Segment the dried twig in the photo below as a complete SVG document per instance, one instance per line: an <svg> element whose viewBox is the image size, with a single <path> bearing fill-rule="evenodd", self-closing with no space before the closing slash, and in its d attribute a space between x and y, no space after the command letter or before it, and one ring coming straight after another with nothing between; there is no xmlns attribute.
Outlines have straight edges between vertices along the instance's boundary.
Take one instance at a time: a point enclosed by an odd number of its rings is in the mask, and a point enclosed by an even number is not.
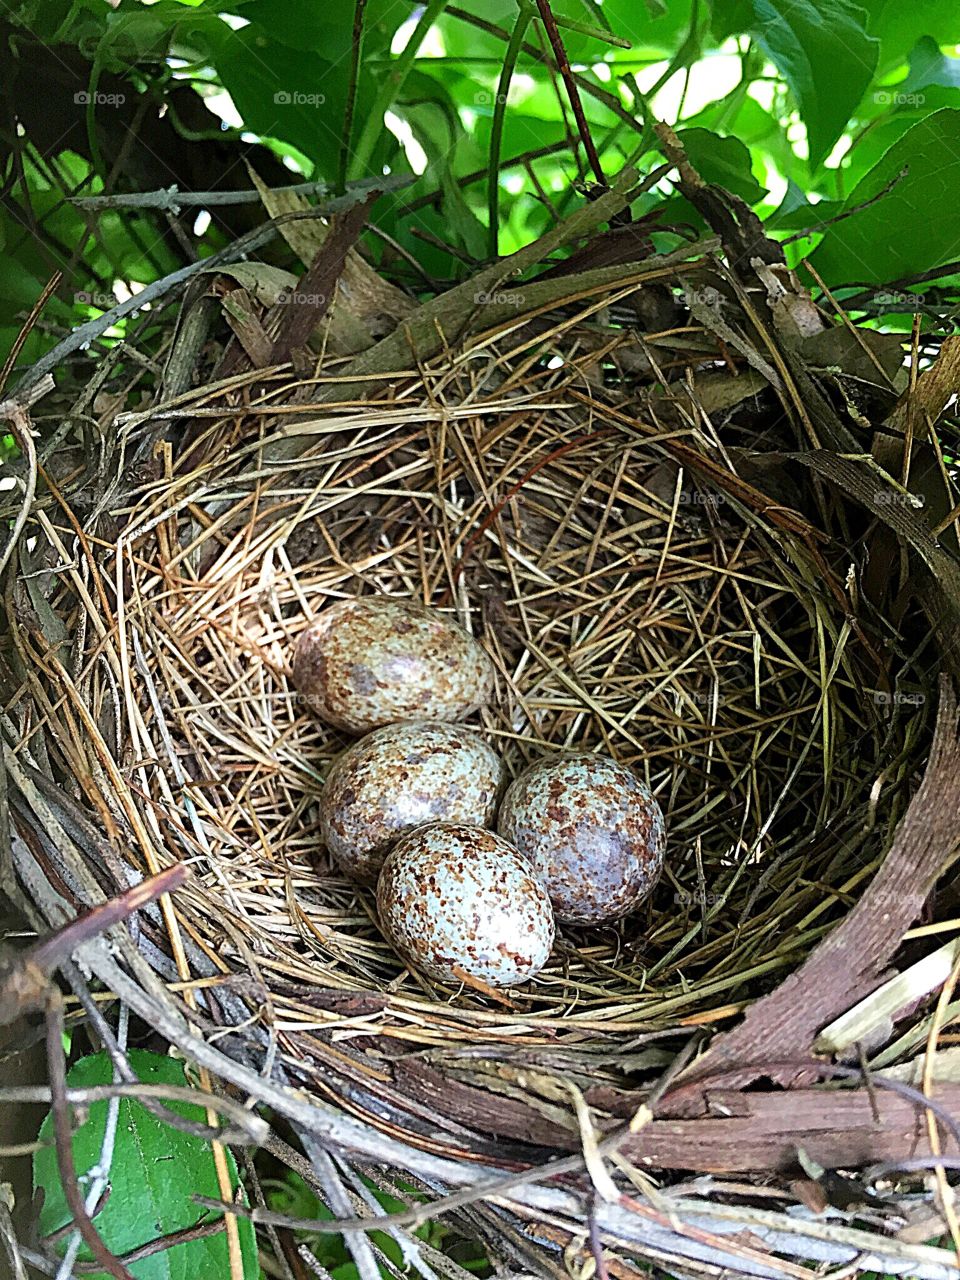
<svg viewBox="0 0 960 1280"><path fill-rule="evenodd" d="M4 969L0 966L0 1025L6 1025L24 1013L44 1007L49 987L47 977L85 942L126 919L134 912L183 884L188 874L188 869L182 862L144 880L119 896L88 912L19 956Z"/></svg>
<svg viewBox="0 0 960 1280"><path fill-rule="evenodd" d="M97 211L120 208L151 209L176 213L183 207L210 207L260 203L259 193L253 187L230 191L219 190L202 192L180 190L176 185L158 191L77 197L71 197L71 203L82 209ZM378 178L364 179L348 183L345 195L334 196L313 206L316 213L321 215L341 213L357 200L362 200L371 191L384 192L398 190L410 184L412 179L404 175L388 175ZM320 180L276 188L281 194L325 197L330 190L330 183Z"/></svg>
<svg viewBox="0 0 960 1280"><path fill-rule="evenodd" d="M580 135L592 171L597 182L605 187L606 180L583 108L576 79L573 75L564 45L549 0L535 0L559 70L564 82Z"/></svg>
<svg viewBox="0 0 960 1280"><path fill-rule="evenodd" d="M133 1280L129 1270L107 1249L89 1216L77 1178L72 1151L72 1138L62 1042L63 1028L62 1007L59 993L51 990L46 1003L47 1030L46 1039L56 1151L61 1184L77 1230L101 1267L118 1280Z"/></svg>

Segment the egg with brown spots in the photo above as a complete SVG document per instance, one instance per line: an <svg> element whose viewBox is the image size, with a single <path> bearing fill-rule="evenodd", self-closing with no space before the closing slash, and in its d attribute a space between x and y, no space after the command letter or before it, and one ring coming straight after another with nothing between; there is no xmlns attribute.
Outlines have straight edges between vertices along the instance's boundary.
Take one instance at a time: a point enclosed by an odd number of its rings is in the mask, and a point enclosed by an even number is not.
<svg viewBox="0 0 960 1280"><path fill-rule="evenodd" d="M441 821L467 823L483 827L492 825L504 777L501 757L476 733L461 726L438 722L412 722L384 727L364 736L337 759L327 777L320 801L321 833L326 847L346 875L365 883L374 884L387 852L399 837L421 825Z"/></svg>
<svg viewBox="0 0 960 1280"><path fill-rule="evenodd" d="M507 789L498 818L497 831L529 858L548 892L558 921L594 925L617 921L638 906L654 888L662 868L666 840L663 813L648 787L630 770L607 756L585 754L544 759L527 768Z"/></svg>
<svg viewBox="0 0 960 1280"><path fill-rule="evenodd" d="M377 900L383 928L403 960L438 981L459 982L466 975L498 988L516 985L532 978L546 963L554 941L554 921L549 899L527 859L497 834L475 826L443 823L424 827L401 839L387 856L378 881Z"/></svg>
<svg viewBox="0 0 960 1280"><path fill-rule="evenodd" d="M325 609L299 636L293 658L293 681L302 697L325 722L354 733L364 733L383 725L410 720L459 721L490 700L494 683L494 668L488 653L461 627L445 615L400 598L377 596L338 601Z"/></svg>

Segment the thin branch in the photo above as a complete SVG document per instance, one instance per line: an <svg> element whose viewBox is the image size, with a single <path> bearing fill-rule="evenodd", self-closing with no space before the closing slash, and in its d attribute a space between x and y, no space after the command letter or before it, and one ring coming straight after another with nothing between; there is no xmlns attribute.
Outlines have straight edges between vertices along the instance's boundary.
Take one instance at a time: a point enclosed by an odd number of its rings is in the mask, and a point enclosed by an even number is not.
<svg viewBox="0 0 960 1280"><path fill-rule="evenodd" d="M363 21L367 0L354 0L354 15L351 48L351 62L337 172L337 191L346 191L351 137L354 117L364 32Z"/></svg>
<svg viewBox="0 0 960 1280"><path fill-rule="evenodd" d="M17 546L30 515L36 491L38 464L32 424L27 410L22 403L15 400L0 405L0 420L6 419L12 428L16 442L27 462L27 471L22 502L0 557L0 575L5 569Z"/></svg>
<svg viewBox="0 0 960 1280"><path fill-rule="evenodd" d="M175 864L156 875L145 879L126 892L94 908L23 953L5 974L0 969L0 1025L7 1025L22 1014L43 1006L48 991L47 977L81 945L129 917L132 913L181 886L189 874L185 864Z"/></svg>
<svg viewBox="0 0 960 1280"><path fill-rule="evenodd" d="M310 1133L302 1133L301 1138L305 1151L323 1188L328 1207L337 1216L350 1216L353 1212L353 1207L332 1157ZM380 1273L372 1246L366 1233L351 1233L344 1237L345 1245L357 1268L360 1280L380 1280Z"/></svg>
<svg viewBox="0 0 960 1280"><path fill-rule="evenodd" d="M88 1214L79 1185L73 1157L71 1123L67 1089L62 1039L63 1033L62 1001L59 992L51 987L46 1006L46 1042L57 1160L62 1189L77 1229L98 1263L117 1280L134 1280L130 1272L107 1248Z"/></svg>
<svg viewBox="0 0 960 1280"><path fill-rule="evenodd" d="M525 2L520 5L515 25L510 37L497 87L492 118L487 185L488 213L488 252L491 259L497 259L499 252L499 198L500 192L499 175L502 138L508 94L525 32L534 14L531 5Z"/></svg>
<svg viewBox="0 0 960 1280"><path fill-rule="evenodd" d="M789 236L780 243L786 245L791 244L798 240L823 231L829 227L839 223L869 207L889 194L908 173L909 169L905 166L886 183L883 188L868 199L858 203L829 218L813 223ZM774 216L772 229L775 229L775 214Z"/></svg>
<svg viewBox="0 0 960 1280"><path fill-rule="evenodd" d="M214 1128L210 1126L194 1125L180 1117L182 1123L171 1126L207 1141L215 1140L228 1144L262 1145L269 1131L268 1123L228 1097L186 1085L154 1084L133 1080L79 1088L66 1088L66 1101L71 1105L86 1106L92 1103L118 1097L144 1102L149 1099L167 1099L215 1110L233 1122L233 1128ZM38 1085L0 1087L0 1101L21 1104L49 1103L53 1100L51 1087Z"/></svg>
<svg viewBox="0 0 960 1280"><path fill-rule="evenodd" d="M59 285L63 272L57 271L50 278L32 307L17 336L0 370L0 395L6 386L8 379L27 340L37 323L49 299Z"/></svg>
<svg viewBox="0 0 960 1280"><path fill-rule="evenodd" d="M580 134L591 168L598 183L602 186L606 186L606 180L584 111L576 79L573 74L565 48L554 16L548 0L536 0L537 6L555 57L561 75L564 81Z"/></svg>
<svg viewBox="0 0 960 1280"><path fill-rule="evenodd" d="M211 207L260 203L261 197L254 188L228 191L181 191L175 184L167 188L149 192L77 197L69 198L69 202L82 209L100 211L121 208L151 209L176 213L186 207ZM406 175L387 175L379 178L367 178L348 183L344 192L314 207L318 213L335 213L343 210L343 199L355 196L361 199L371 190L386 192L400 189L411 184L415 180ZM324 196L332 189L327 181L313 181L275 188L275 194L283 195Z"/></svg>

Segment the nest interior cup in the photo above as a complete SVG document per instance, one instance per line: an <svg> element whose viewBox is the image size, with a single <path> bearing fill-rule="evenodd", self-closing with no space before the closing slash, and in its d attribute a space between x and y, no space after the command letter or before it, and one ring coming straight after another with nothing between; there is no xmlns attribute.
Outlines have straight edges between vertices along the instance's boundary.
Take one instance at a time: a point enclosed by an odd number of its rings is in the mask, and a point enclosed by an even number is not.
<svg viewBox="0 0 960 1280"><path fill-rule="evenodd" d="M841 589L849 560L842 548L813 546L788 523L706 488L670 454L674 432L611 423L596 429L560 382L502 392L474 388L467 361L409 405L373 404L303 421L292 457L282 418L251 445L248 422L227 405L209 443L130 499L103 554L103 616L78 593L96 648L74 695L84 701L84 801L109 865L138 871L187 859L196 874L175 900L189 970L216 997L217 983L235 983L253 1031L273 1038L306 1085L378 1126L383 1106L416 1145L444 1126L480 1160L536 1148L580 1149L576 1119L556 1107L557 1077L578 1082L601 1129L621 1123L640 1105L634 1070L659 1071L673 1055L641 1041L661 1031L720 1026L798 965L878 860L905 805L917 756L905 752L863 820L890 728L874 698L881 627ZM510 778L549 751L599 751L633 770L658 800L666 817L667 853L658 885L637 911L603 927L562 926L548 965L504 1000L407 969L377 925L372 893L349 880L322 848L319 796L332 763L354 739L316 716L295 687L289 664L299 636L328 603L377 594L417 600L476 636L496 667L494 698L466 721L504 760ZM176 978L163 918L156 907L143 912L143 945L163 978ZM72 720L59 710L43 723L54 753L77 752ZM897 708L919 726L904 733L921 744L927 707ZM65 706L54 659L49 659L48 705ZM691 428L686 449L711 453Z"/></svg>
<svg viewBox="0 0 960 1280"><path fill-rule="evenodd" d="M451 410L442 421L419 407L416 417L372 405L342 434L320 432L302 456L265 480L247 457L174 478L171 494L148 493L130 516L126 537L138 553L128 570L124 626L144 674L133 685L132 750L159 763L143 781L151 806L167 806L167 784L177 787L182 835L164 822L156 832L175 855L195 857L209 908L196 925L223 962L245 964L219 925L224 911L260 956L263 972L328 990L383 990L403 969L354 889L322 850L317 797L331 763L351 739L312 715L289 677L289 660L299 634L328 603L375 593L420 599L479 638L498 670L495 700L469 720L503 756L511 776L550 749L599 749L636 771L666 811L667 867L653 896L615 928L576 933L523 996L550 1027L576 992L578 1017L621 1028L705 1011L744 990L736 975L770 959L770 919L776 916L785 942L822 900L822 883L842 886L848 869L836 850L871 843L845 815L847 798L862 786L872 752L861 690L870 685L870 658L800 541L733 503L676 503L670 492L680 474L660 448L624 427L591 440L568 412L538 413L521 430L508 430L494 411ZM197 501L198 480L209 485L209 510L225 512L220 492L229 492L231 509L210 528L197 529L186 504ZM407 978L391 998L425 995L415 979ZM483 999L467 990L458 997L465 1008Z"/></svg>

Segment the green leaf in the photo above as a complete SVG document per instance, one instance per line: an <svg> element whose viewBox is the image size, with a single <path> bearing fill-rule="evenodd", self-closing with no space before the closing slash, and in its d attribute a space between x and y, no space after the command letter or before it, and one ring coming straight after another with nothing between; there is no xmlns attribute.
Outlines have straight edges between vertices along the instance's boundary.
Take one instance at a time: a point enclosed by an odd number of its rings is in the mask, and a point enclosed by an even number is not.
<svg viewBox="0 0 960 1280"><path fill-rule="evenodd" d="M751 204L758 202L764 196L764 191L752 173L750 152L738 138L721 136L705 128L696 127L680 130L678 135L694 168L708 182L718 184Z"/></svg>
<svg viewBox="0 0 960 1280"><path fill-rule="evenodd" d="M350 54L356 0L325 0L321 6L314 0L248 0L232 7L244 18L261 24L278 41L297 49L319 52L332 61ZM388 48L396 30L408 14L406 9L387 0L369 0L364 11L363 52L367 54Z"/></svg>
<svg viewBox="0 0 960 1280"><path fill-rule="evenodd" d="M331 61L313 52L296 50L272 40L261 26L252 24L224 39L214 55L216 68L247 128L259 134L276 137L298 148L316 167L321 176L335 178L344 116L350 60ZM361 75L358 83L357 118L361 120L372 105L370 75Z"/></svg>
<svg viewBox="0 0 960 1280"><path fill-rule="evenodd" d="M132 1098L120 1101L115 1149L110 1170L109 1196L93 1220L106 1246L119 1256L160 1237L208 1220L211 1212L192 1202L193 1193L221 1198L211 1147L207 1142L169 1127ZM220 1280L229 1275L228 1245L224 1232L176 1245L128 1265L135 1280ZM34 1186L45 1194L39 1218L39 1231L44 1237L72 1222L61 1184L54 1146L52 1115L45 1117L38 1137L44 1145L34 1157ZM99 1162L109 1102L93 1102L84 1123L73 1134L72 1147L77 1173L80 1178ZM171 1058L133 1049L128 1054L132 1068L143 1082L187 1085L183 1064ZM106 1052L80 1059L66 1076L69 1087L82 1088L112 1082L112 1063ZM255 1280L260 1274L252 1223L237 1219L246 1280ZM171 1101L165 1105L191 1121L206 1123L205 1109L190 1104ZM226 1153L232 1188L239 1185L235 1163L230 1152ZM85 1246L78 1255L81 1260L92 1260ZM97 1272L93 1280L105 1280L105 1273Z"/></svg>
<svg viewBox="0 0 960 1280"><path fill-rule="evenodd" d="M693 7L691 0L654 0L653 4L644 0L605 0L603 11L614 33L631 41L634 50L627 52L614 51L613 60L636 61L636 51L672 56L677 52L691 26Z"/></svg>
<svg viewBox="0 0 960 1280"><path fill-rule="evenodd" d="M808 201L807 194L793 182L788 182L787 190L779 207L764 220L765 230L790 231L809 229L814 232L819 225L836 216L842 209L842 202L824 200L814 203Z"/></svg>
<svg viewBox="0 0 960 1280"><path fill-rule="evenodd" d="M872 79L877 64L879 45L865 30L866 13L848 0L749 0L749 10L742 0L719 0L718 13L737 25L756 42L780 71L793 94L807 128L811 166L820 162L839 138Z"/></svg>
<svg viewBox="0 0 960 1280"><path fill-rule="evenodd" d="M897 94L915 94L920 90L933 85L948 88L960 88L960 59L944 55L936 41L925 35L916 44L910 54L910 70L906 79L893 87Z"/></svg>
<svg viewBox="0 0 960 1280"><path fill-rule="evenodd" d="M889 193L830 228L810 261L831 285L851 281L880 284L931 268L956 256L960 242L960 201L956 198L960 177L960 110L943 109L917 122L900 137L856 186L843 204L846 211L874 197L902 172L907 171Z"/></svg>
<svg viewBox="0 0 960 1280"><path fill-rule="evenodd" d="M683 122L685 127L704 127L723 136L732 136L742 142L750 152L754 165L773 166L781 176L805 188L810 188L809 167L804 159L797 156L788 138L784 124L764 109L749 94L736 92L725 99L719 99Z"/></svg>
<svg viewBox="0 0 960 1280"><path fill-rule="evenodd" d="M457 243L476 261L482 261L486 258L487 250L486 231L484 225L470 207L448 167L443 172L442 186L443 190L442 212L456 236Z"/></svg>
<svg viewBox="0 0 960 1280"><path fill-rule="evenodd" d="M120 9L108 13L102 38L97 47L96 58L97 66L122 72L142 62L150 62L165 56L175 35L179 30L187 31L194 27L204 28L221 22L214 13L171 0L159 0L155 5L133 9Z"/></svg>
<svg viewBox="0 0 960 1280"><path fill-rule="evenodd" d="M879 71L884 74L903 64L920 35L930 36L939 46L960 43L960 7L955 0L925 0L912 4L902 0L871 0L869 7L868 32L880 40Z"/></svg>

